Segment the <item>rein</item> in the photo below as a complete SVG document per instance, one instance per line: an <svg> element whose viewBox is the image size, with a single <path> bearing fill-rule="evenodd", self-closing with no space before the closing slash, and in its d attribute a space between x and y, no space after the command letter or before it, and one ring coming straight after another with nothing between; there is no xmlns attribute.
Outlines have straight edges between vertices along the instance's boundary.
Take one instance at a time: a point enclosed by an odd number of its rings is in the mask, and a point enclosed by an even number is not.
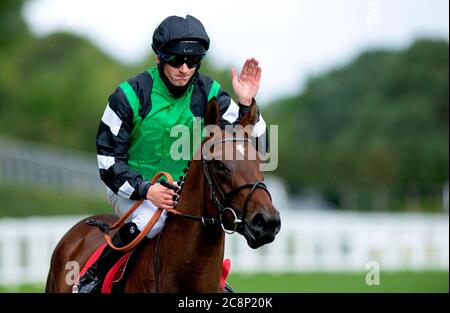
<svg viewBox="0 0 450 313"><path fill-rule="evenodd" d="M159 218L163 211L162 209L158 208L144 228L136 238L131 242L129 244L122 247L118 247L113 244L111 236L109 234L110 231L118 228L123 225L132 213L142 204L145 199L142 199L134 204L122 217L111 226L106 223L92 219L88 219L86 222L87 224L92 226L96 226L104 233L104 237L108 245L114 250L122 252L125 252L130 250L137 246L148 233L152 228ZM173 184L173 180L171 175L166 172L161 172L156 174L151 181L152 184L157 183L156 182L160 177L165 176L169 182L169 183Z"/></svg>

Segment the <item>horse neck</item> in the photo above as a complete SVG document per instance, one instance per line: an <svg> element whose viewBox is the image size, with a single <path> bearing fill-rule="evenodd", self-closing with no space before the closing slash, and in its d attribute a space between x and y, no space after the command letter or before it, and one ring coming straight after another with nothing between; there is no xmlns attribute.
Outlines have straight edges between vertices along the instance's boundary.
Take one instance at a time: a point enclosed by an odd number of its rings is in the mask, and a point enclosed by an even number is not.
<svg viewBox="0 0 450 313"><path fill-rule="evenodd" d="M202 161L193 161L186 177L182 192L176 209L182 213L197 216L210 217L219 218L219 212L209 197L209 188L206 183L204 194L202 193L204 176L203 171L203 165ZM188 224L193 227L200 228L205 231L210 235L215 232L222 235L224 234L219 226L210 226L206 227L201 223L192 221L188 222L184 221L183 224L187 226ZM205 202L203 205L203 196L205 198Z"/></svg>
<svg viewBox="0 0 450 313"><path fill-rule="evenodd" d="M179 217L175 217L171 223L180 233L184 234L179 240L185 241L188 246L194 245L195 248L185 252L195 255L202 254L202 257L217 257L223 260L224 244L224 234L220 226L204 226L201 222ZM203 166L202 161L193 160L184 183L181 194L176 209L181 213L195 216L212 217L219 218L218 210L210 199L208 186L202 195L203 173ZM203 211L202 199L204 195L206 211Z"/></svg>

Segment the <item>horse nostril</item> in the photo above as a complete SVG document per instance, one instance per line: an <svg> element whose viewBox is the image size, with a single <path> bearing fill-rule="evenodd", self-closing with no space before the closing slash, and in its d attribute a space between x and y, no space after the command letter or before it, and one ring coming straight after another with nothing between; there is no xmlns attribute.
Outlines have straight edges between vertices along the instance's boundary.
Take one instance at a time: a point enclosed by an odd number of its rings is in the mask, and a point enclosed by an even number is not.
<svg viewBox="0 0 450 313"><path fill-rule="evenodd" d="M263 228L265 228L264 227L266 223L264 218L262 214L256 214L254 218L252 219L252 223L254 227Z"/></svg>
<svg viewBox="0 0 450 313"><path fill-rule="evenodd" d="M275 216L269 216L259 213L260 214L256 214L252 220L252 226L257 230L264 233L269 232L275 232L275 234L279 232L280 226L281 223L279 213Z"/></svg>

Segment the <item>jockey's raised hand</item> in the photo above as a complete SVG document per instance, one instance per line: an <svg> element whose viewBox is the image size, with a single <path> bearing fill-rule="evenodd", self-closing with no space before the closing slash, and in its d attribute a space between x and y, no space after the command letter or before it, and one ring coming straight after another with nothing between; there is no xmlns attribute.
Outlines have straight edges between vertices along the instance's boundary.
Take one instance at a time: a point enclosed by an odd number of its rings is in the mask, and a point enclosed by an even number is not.
<svg viewBox="0 0 450 313"><path fill-rule="evenodd" d="M232 83L234 91L237 97L240 104L248 106L252 104L253 99L256 95L258 91L260 85L261 71L262 71L257 60L253 58L246 60L239 76L237 74L236 69L232 68Z"/></svg>

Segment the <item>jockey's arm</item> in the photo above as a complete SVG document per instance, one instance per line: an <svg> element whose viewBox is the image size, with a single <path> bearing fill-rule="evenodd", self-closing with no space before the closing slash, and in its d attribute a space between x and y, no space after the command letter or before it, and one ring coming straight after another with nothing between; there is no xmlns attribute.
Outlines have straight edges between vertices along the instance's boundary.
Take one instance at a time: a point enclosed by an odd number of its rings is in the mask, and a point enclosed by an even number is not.
<svg viewBox="0 0 450 313"><path fill-rule="evenodd" d="M125 95L121 89L118 87L110 97L100 123L96 139L98 165L101 179L113 192L132 200L138 200L146 198L150 183L144 180L140 174L131 170L128 165L128 148L130 140L132 128L132 119L133 115L131 107Z"/></svg>

